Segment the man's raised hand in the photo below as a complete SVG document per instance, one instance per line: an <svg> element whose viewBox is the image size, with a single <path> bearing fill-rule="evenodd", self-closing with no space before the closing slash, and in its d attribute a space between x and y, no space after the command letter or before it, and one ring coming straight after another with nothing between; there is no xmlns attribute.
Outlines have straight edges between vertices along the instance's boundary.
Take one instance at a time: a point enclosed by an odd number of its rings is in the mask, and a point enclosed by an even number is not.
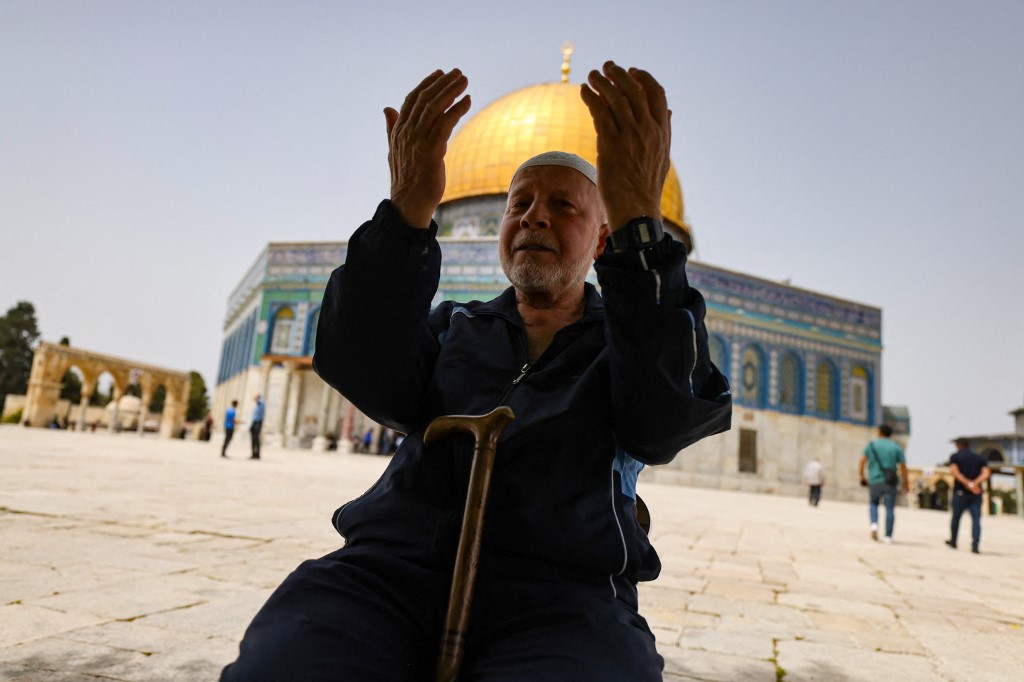
<svg viewBox="0 0 1024 682"><path fill-rule="evenodd" d="M384 108L389 144L389 163L391 175L391 200L407 225L424 229L429 226L434 212L441 200L445 187L444 157L452 130L471 105L470 96L466 95L455 101L468 88L468 79L456 68L446 73L438 70L429 75L409 93L399 112L390 107Z"/></svg>
<svg viewBox="0 0 1024 682"><path fill-rule="evenodd" d="M661 219L660 200L669 165L669 152L671 140L671 115L663 88L648 72L633 68L627 70L608 60L600 72L594 69L588 76L588 83L581 86L581 97L592 115L597 133L598 169L598 188L607 212L609 227L614 231L640 215Z"/></svg>

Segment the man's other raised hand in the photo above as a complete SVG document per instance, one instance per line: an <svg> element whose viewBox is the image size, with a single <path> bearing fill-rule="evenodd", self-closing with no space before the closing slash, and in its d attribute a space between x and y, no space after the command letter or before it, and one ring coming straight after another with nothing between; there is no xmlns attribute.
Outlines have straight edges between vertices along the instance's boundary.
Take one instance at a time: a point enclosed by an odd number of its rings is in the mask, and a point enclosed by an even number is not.
<svg viewBox="0 0 1024 682"><path fill-rule="evenodd" d="M581 97L591 112L597 134L598 170L598 188L607 213L609 227L614 231L640 215L661 219L661 195L669 167L669 152L671 140L671 115L664 90L650 73L636 68L625 69L608 60L600 71L594 70L588 74L588 83L581 85Z"/></svg>
<svg viewBox="0 0 1024 682"><path fill-rule="evenodd" d="M456 124L470 110L471 102L468 94L457 100L468 88L468 80L458 68L445 72L438 70L430 74L408 94L399 112L390 107L384 109L388 136L391 179L391 200L407 225L419 228L429 228L434 213L444 193L446 179L444 161L448 141Z"/></svg>

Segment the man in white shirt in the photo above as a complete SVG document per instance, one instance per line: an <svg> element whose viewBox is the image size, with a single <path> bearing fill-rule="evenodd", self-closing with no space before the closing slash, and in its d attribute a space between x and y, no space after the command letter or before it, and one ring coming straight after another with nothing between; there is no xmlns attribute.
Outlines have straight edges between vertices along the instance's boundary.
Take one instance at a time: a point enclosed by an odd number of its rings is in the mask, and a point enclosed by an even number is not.
<svg viewBox="0 0 1024 682"><path fill-rule="evenodd" d="M818 458L814 457L806 466L803 473L803 480L809 487L809 504L816 507L820 500L822 487L825 482L825 477L822 464Z"/></svg>

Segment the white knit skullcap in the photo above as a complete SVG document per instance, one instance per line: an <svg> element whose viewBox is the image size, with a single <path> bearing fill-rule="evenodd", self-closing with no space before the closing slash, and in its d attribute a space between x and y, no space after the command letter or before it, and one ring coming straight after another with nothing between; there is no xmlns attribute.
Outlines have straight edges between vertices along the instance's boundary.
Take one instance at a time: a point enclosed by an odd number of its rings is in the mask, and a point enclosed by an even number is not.
<svg viewBox="0 0 1024 682"><path fill-rule="evenodd" d="M549 151L537 155L524 162L514 173L513 178L526 168L537 166L561 166L576 170L596 185L597 171L593 165L578 155L559 151Z"/></svg>

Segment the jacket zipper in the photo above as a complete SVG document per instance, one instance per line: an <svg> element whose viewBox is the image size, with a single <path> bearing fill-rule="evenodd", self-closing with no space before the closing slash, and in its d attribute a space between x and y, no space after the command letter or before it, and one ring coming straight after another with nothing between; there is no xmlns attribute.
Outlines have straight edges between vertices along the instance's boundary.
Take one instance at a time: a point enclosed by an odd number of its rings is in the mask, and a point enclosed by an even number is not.
<svg viewBox="0 0 1024 682"><path fill-rule="evenodd" d="M511 393L522 381L526 376L531 368L530 362L526 362L522 367L517 375L503 393L499 401L498 406L506 405Z"/></svg>

